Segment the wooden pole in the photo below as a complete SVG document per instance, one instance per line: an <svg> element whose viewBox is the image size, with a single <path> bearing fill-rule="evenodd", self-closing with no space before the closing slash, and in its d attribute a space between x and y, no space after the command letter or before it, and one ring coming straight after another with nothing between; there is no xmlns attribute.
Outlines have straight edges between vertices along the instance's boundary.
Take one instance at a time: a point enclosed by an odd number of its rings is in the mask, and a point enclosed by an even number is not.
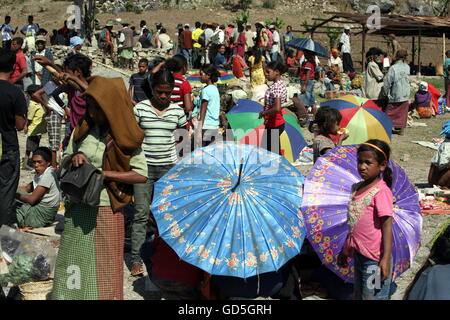
<svg viewBox="0 0 450 320"><path fill-rule="evenodd" d="M445 64L446 54L445 56L446 48L446 36L444 32L443 34L443 64Z"/></svg>
<svg viewBox="0 0 450 320"><path fill-rule="evenodd" d="M361 26L363 26L362 37L362 71L364 74L365 70L365 58L366 36L366 28L365 30L364 25Z"/></svg>
<svg viewBox="0 0 450 320"><path fill-rule="evenodd" d="M413 67L414 69L415 57L415 37L412 37L412 62Z"/></svg>
<svg viewBox="0 0 450 320"><path fill-rule="evenodd" d="M418 45L419 46L418 51L418 72L417 74L420 78L421 74L421 28L419 28L419 32Z"/></svg>

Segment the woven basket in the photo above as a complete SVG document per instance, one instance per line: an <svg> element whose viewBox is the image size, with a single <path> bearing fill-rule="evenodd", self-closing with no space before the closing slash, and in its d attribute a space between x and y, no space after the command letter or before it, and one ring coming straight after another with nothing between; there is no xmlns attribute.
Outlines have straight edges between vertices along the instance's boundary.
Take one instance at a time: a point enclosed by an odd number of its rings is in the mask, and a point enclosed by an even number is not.
<svg viewBox="0 0 450 320"><path fill-rule="evenodd" d="M19 285L20 292L21 296L21 300L48 300L50 299L53 286L53 280L47 280L49 281L32 282Z"/></svg>

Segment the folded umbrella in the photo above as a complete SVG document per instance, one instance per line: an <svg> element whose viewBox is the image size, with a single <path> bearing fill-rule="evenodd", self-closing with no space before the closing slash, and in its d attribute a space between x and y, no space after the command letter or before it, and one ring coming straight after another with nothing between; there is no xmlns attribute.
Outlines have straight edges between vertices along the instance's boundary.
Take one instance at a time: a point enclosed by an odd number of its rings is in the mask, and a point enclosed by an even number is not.
<svg viewBox="0 0 450 320"><path fill-rule="evenodd" d="M353 184L358 183L361 179L357 170L357 146L338 146L317 160L307 177L305 184L301 210L304 216L307 232L307 237L323 264L343 279L349 282L353 282L354 272L354 262L352 258L348 267L342 268L337 265L337 257L344 245L348 234L347 209L351 196L351 188ZM391 189L394 197L393 236L393 281L410 267L419 248L422 228L422 218L419 203L418 193L410 182L404 170L391 160L389 165L393 171L393 181Z"/></svg>
<svg viewBox="0 0 450 320"><path fill-rule="evenodd" d="M309 38L295 38L286 43L286 47L287 46L302 50L308 50L313 52L317 55L321 56L325 58L329 58L329 53L325 47L324 47L319 43Z"/></svg>
<svg viewBox="0 0 450 320"><path fill-rule="evenodd" d="M220 84L227 84L238 80L237 79L233 74L230 74L225 71L221 69L218 70L220 74L218 81L215 83ZM193 83L201 83L201 78L200 74L195 74L187 78L187 81Z"/></svg>
<svg viewBox="0 0 450 320"><path fill-rule="evenodd" d="M241 99L237 101L237 104L225 115L234 134L235 140L241 143L261 146L262 142L263 132L265 128L264 123L264 119L258 119L259 113L263 110L263 106L259 103L255 101L245 99ZM295 162L299 157L300 153L307 144L303 136L295 114L283 107L282 111L285 122L285 130L280 137L281 151L283 155L291 162Z"/></svg>
<svg viewBox="0 0 450 320"><path fill-rule="evenodd" d="M305 234L303 218L299 210L302 196L303 176L285 158L257 147L230 142L222 142L201 149L197 149L184 158L155 184L155 196L152 206L152 211L156 220L160 236L178 255L182 260L200 268L211 274L246 278L268 272L276 271L300 252Z"/></svg>

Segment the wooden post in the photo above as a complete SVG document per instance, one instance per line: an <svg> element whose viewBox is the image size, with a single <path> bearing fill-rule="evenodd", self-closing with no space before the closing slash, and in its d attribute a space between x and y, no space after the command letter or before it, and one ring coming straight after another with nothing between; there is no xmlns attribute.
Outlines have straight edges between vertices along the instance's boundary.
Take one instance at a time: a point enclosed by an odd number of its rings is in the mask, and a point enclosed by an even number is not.
<svg viewBox="0 0 450 320"><path fill-rule="evenodd" d="M364 25L361 26L363 27L362 36L362 70L363 74L365 71L365 64L366 58L365 54L366 40L366 29Z"/></svg>
<svg viewBox="0 0 450 320"><path fill-rule="evenodd" d="M443 64L445 64L446 54L445 56L446 48L446 36L444 32L443 34Z"/></svg>
<svg viewBox="0 0 450 320"><path fill-rule="evenodd" d="M414 69L415 57L415 37L412 37L412 62L413 67Z"/></svg>
<svg viewBox="0 0 450 320"><path fill-rule="evenodd" d="M421 74L421 28L419 28L419 32L418 45L419 46L418 51L418 70L417 74L420 78Z"/></svg>

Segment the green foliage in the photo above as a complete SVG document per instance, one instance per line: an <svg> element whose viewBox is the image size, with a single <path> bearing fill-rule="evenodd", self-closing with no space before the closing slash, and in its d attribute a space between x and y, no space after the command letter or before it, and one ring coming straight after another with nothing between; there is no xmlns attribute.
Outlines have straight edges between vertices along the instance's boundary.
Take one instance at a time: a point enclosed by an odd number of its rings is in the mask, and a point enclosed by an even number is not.
<svg viewBox="0 0 450 320"><path fill-rule="evenodd" d="M128 13L129 12L133 11L134 5L133 0L127 0L125 3L125 9Z"/></svg>
<svg viewBox="0 0 450 320"><path fill-rule="evenodd" d="M24 283L31 282L33 279L31 275L31 271L33 266L33 257L28 256L23 254L19 254L14 257L12 263L8 268L10 272L4 276L2 280L6 280L16 285L19 285Z"/></svg>
<svg viewBox="0 0 450 320"><path fill-rule="evenodd" d="M276 5L276 1L274 0L263 0L262 7L266 9L274 9Z"/></svg>
<svg viewBox="0 0 450 320"><path fill-rule="evenodd" d="M339 29L331 28L327 28L327 37L328 37L330 41L338 39L340 35L340 31Z"/></svg>
<svg viewBox="0 0 450 320"><path fill-rule="evenodd" d="M305 29L307 32L311 32L313 30L313 26L316 26L320 24L320 22L316 21L312 22L312 26L307 20L304 20L301 24Z"/></svg>
<svg viewBox="0 0 450 320"><path fill-rule="evenodd" d="M237 23L240 21L241 21L245 24L248 23L250 17L250 13L247 9L247 11L242 12L236 16L234 22Z"/></svg>
<svg viewBox="0 0 450 320"><path fill-rule="evenodd" d="M276 26L278 28L276 29L281 29L286 24L285 20L281 19L280 20L277 16L275 20L269 19L264 20L264 22L266 25L270 25L272 24Z"/></svg>

